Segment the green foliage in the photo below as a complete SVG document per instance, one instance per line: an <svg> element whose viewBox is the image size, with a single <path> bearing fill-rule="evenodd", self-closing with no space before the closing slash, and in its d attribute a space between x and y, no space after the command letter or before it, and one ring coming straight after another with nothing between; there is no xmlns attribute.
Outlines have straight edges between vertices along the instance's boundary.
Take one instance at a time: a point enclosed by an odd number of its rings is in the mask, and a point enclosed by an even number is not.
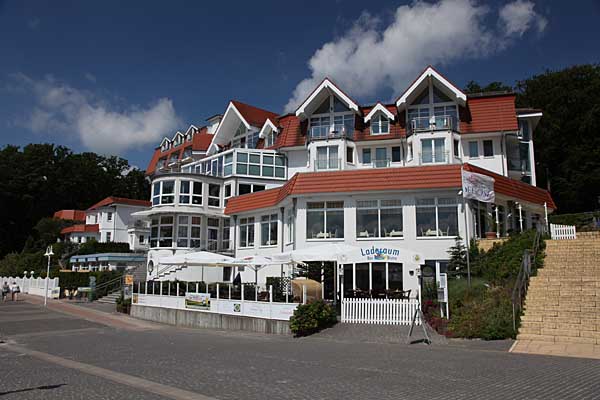
<svg viewBox="0 0 600 400"><path fill-rule="evenodd" d="M67 289L70 290L80 287L85 287L89 286L89 277L92 276L96 277L96 286L98 286L114 279L122 275L122 272L118 271L104 271L82 272L72 272L60 271L58 275L61 290Z"/></svg>
<svg viewBox="0 0 600 400"><path fill-rule="evenodd" d="M128 314L129 313L132 302L132 298L125 299L122 293L120 297L116 299L116 311L120 313L124 313Z"/></svg>
<svg viewBox="0 0 600 400"><path fill-rule="evenodd" d="M589 231L596 230L600 229L600 211L596 212L589 212L581 213L550 215L549 220L550 222L555 224L572 225L576 226L577 231Z"/></svg>
<svg viewBox="0 0 600 400"><path fill-rule="evenodd" d="M307 336L333 325L337 322L337 317L335 309L321 300L319 300L303 305L299 305L290 319L290 328L295 336Z"/></svg>
<svg viewBox="0 0 600 400"><path fill-rule="evenodd" d="M10 145L0 149L0 205L0 212L3 222L0 226L0 256L26 249L27 253L45 249L47 245L56 242L54 235L59 225L42 219L51 216L55 211L63 209L84 209L110 195L140 199L148 198L149 186L144 177L144 172L131 168L126 160L116 157L106 157L91 153L75 154L65 147L48 144L31 144L22 148Z"/></svg>
<svg viewBox="0 0 600 400"><path fill-rule="evenodd" d="M561 213L568 213L597 210L599 206L598 201L600 194L600 136L597 132L600 121L600 64L574 66L558 71L548 71L517 83L518 94L517 105L521 107L530 107L542 109L544 115L535 131L535 154L537 165L537 184L545 188L549 180L553 197Z"/></svg>
<svg viewBox="0 0 600 400"><path fill-rule="evenodd" d="M482 86L478 83L474 81L469 81L464 89L465 93L471 94L485 92L512 92L513 88L504 84L501 82L495 81L488 84L489 85Z"/></svg>
<svg viewBox="0 0 600 400"><path fill-rule="evenodd" d="M488 288L482 285L474 286L470 289L461 283L461 287L453 290L450 305L450 319L448 327L453 336L467 338L479 338L487 340L503 339L513 337L514 333L512 325L512 305L510 293L510 289L502 287ZM457 281L450 281L451 286Z"/></svg>
<svg viewBox="0 0 600 400"><path fill-rule="evenodd" d="M273 291L273 301L285 301L285 289L284 284L285 286L284 278L278 277L266 277L266 283L267 287L272 285Z"/></svg>
<svg viewBox="0 0 600 400"><path fill-rule="evenodd" d="M454 246L450 247L448 251L449 256L450 256L448 264L448 272L453 275L461 275L467 273L467 250L465 246L461 237L457 235Z"/></svg>
<svg viewBox="0 0 600 400"><path fill-rule="evenodd" d="M501 244L495 244L488 252L481 252L479 256L471 260L471 268L473 275L481 276L487 281L493 284L498 285L510 284L516 277L520 269L524 250L528 249L532 251L536 232L535 230L530 230L512 236L506 241ZM534 263L534 267L540 265L542 256L540 253Z"/></svg>
<svg viewBox="0 0 600 400"><path fill-rule="evenodd" d="M35 271L35 277L41 276L45 278L47 265L47 259L43 256L44 252L40 251L30 253L11 253L5 256L0 262L0 276L11 276L15 277L19 276L23 276L24 272Z"/></svg>
<svg viewBox="0 0 600 400"><path fill-rule="evenodd" d="M83 255L87 254L106 253L127 253L131 252L130 248L128 243L112 242L101 243L94 240L90 240L80 245L79 249L77 250L77 254Z"/></svg>

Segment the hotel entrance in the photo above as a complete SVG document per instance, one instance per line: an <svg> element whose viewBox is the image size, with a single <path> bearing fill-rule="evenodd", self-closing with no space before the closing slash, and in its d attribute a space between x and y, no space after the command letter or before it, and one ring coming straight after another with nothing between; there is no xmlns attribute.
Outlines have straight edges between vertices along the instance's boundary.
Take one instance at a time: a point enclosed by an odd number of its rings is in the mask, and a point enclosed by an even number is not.
<svg viewBox="0 0 600 400"><path fill-rule="evenodd" d="M342 264L342 292L344 298L374 298L378 299L391 298L409 298L411 293L411 289L404 290L403 281L403 264L395 262L361 262L363 263Z"/></svg>

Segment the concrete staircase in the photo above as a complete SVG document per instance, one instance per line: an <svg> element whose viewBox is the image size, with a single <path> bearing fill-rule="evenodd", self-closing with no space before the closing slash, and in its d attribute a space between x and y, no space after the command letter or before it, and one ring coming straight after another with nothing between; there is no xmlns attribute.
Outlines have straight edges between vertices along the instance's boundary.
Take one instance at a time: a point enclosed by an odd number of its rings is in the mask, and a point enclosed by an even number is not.
<svg viewBox="0 0 600 400"><path fill-rule="evenodd" d="M522 341L600 345L600 232L577 233L577 240L547 240L544 265L535 276L531 278L525 304L525 308L517 339Z"/></svg>
<svg viewBox="0 0 600 400"><path fill-rule="evenodd" d="M96 302L100 303L111 304L116 304L116 300L120 297L121 293L121 289L118 290L113 292L96 300Z"/></svg>

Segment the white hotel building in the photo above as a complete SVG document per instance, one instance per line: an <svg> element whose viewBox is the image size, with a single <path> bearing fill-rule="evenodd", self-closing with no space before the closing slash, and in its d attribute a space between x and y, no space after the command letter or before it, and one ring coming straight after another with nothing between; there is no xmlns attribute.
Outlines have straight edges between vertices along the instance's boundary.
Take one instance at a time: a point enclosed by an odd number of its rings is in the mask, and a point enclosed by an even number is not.
<svg viewBox="0 0 600 400"><path fill-rule="evenodd" d="M433 277L445 271L449 248L454 245L456 236L469 239L492 235L503 236L545 223L546 212L552 212L555 206L548 192L536 186L533 134L542 112L515 108L515 95L511 93L492 93L467 95L433 68L428 66L393 104L360 105L329 79L325 79L292 114L281 115L231 100L223 115L209 119L209 126L200 129L192 126L184 133L178 132L173 139L165 138L155 153L146 171L152 180L151 210L140 213L151 221L148 278L199 281L200 277L184 268L175 270L160 265L159 257L204 249L240 257L251 255L270 255L332 243L342 243L366 249L383 248L422 254L423 274ZM371 262L344 265L343 281L345 289L380 290L402 288L407 273L401 263ZM461 169L492 176L495 180L496 204L463 202L461 191ZM234 275L230 269L213 269L213 275L203 279L230 282ZM281 276L283 267L267 267L259 271L258 282L263 285L267 276ZM240 271L242 282L254 282L254 271Z"/></svg>

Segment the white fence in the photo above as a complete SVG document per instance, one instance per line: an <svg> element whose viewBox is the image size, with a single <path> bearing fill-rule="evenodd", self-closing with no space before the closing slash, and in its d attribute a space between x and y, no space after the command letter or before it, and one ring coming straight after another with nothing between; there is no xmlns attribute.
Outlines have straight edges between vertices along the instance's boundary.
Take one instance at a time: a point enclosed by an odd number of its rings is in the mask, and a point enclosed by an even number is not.
<svg viewBox="0 0 600 400"><path fill-rule="evenodd" d="M0 277L0 286L2 286L6 281L10 287L15 281L22 293L26 293L43 297L45 295L46 283L45 278L38 277L38 278L9 277L8 277ZM48 280L48 298L52 297L52 290L59 287L59 278L53 278Z"/></svg>
<svg viewBox="0 0 600 400"><path fill-rule="evenodd" d="M134 293L134 304L146 306L179 309L193 311L214 313L271 319L288 321L299 304L297 303L284 303L269 301L258 301L226 299L211 298L209 309L203 310L186 307L185 296L151 295Z"/></svg>
<svg viewBox="0 0 600 400"><path fill-rule="evenodd" d="M568 225L550 224L550 228L551 238L555 240L576 239L576 227L574 226Z"/></svg>
<svg viewBox="0 0 600 400"><path fill-rule="evenodd" d="M411 324L414 315L419 306L418 300L414 299L409 300L391 299L372 299L350 298L344 298L342 301L342 322L349 323L386 324L401 325L407 325ZM417 315L417 324L420 324L420 320Z"/></svg>

